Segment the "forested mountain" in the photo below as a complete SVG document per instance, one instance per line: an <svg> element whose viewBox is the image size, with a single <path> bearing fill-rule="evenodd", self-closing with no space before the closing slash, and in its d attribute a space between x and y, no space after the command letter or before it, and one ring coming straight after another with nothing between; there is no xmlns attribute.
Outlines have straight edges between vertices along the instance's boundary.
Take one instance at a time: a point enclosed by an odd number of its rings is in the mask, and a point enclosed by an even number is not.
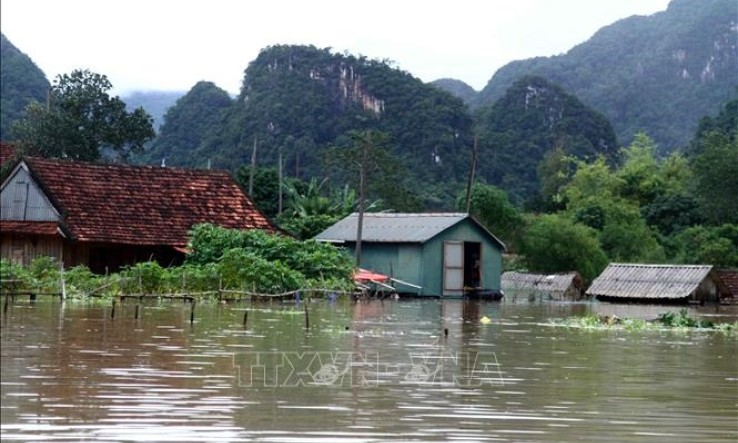
<svg viewBox="0 0 738 443"><path fill-rule="evenodd" d="M603 115L585 106L575 97L567 93L561 88L540 77L519 78L494 105L480 108L477 129L480 138L479 149L479 175L489 183L507 190L512 200L521 203L533 199L539 192L538 168L542 160L557 147L561 148L563 154L585 160L592 160L600 155L611 161L615 159L619 149L613 129Z"/></svg>
<svg viewBox="0 0 738 443"><path fill-rule="evenodd" d="M21 117L26 106L33 100L45 103L50 84L45 75L28 56L16 48L4 35L0 33L0 139L5 141L9 139L8 129L11 123Z"/></svg>
<svg viewBox="0 0 738 443"><path fill-rule="evenodd" d="M159 131L160 127L164 121L164 115L171 106L181 97L185 95L186 91L135 91L120 98L126 103L128 111L132 111L140 107L146 110L147 113L153 117L155 130Z"/></svg>
<svg viewBox="0 0 738 443"><path fill-rule="evenodd" d="M456 79L446 78L442 78L430 83L446 91L463 100L467 105L471 105L475 103L478 92L464 82Z"/></svg>
<svg viewBox="0 0 738 443"><path fill-rule="evenodd" d="M284 157L286 174L303 178L335 175L325 160L330 147L346 150L355 144L350 132L371 130L389 136L387 166L402 166L407 172L396 177L396 186L411 185L429 207L449 206L455 194L465 181L471 154L472 120L467 108L461 100L386 63L308 46L274 46L264 49L245 71L241 92L236 101L224 112L222 120L209 126L197 122L198 111L180 109L198 107L194 100L181 100L170 110L156 145L157 153L168 158L167 164L202 167L210 161L212 166L234 170L250 162L253 146L257 145L257 164L276 165L279 151ZM171 156L178 143L174 132L193 125L203 128L202 139L197 146L188 144L189 154ZM170 114L186 116L177 126L169 126Z"/></svg>
<svg viewBox="0 0 738 443"><path fill-rule="evenodd" d="M500 98L515 80L525 75L541 76L565 88L589 106L605 114L613 125L621 142L628 145L636 132L644 131L656 141L663 153L685 146L693 135L700 117L717 113L721 104L732 97L738 84L738 7L735 0L673 0L666 11L646 17L635 16L621 20L600 30L588 41L573 48L564 55L529 59L510 63L497 71L478 96L476 105L489 104Z"/></svg>
<svg viewBox="0 0 738 443"><path fill-rule="evenodd" d="M175 104L168 109L164 117L164 122L160 129L159 135L143 158L146 161L157 163L166 158L167 164L174 165L203 166L202 157L198 149L202 147L203 136L221 125L222 114L233 106L233 101L225 90L219 88L211 82L200 81L188 92L177 100Z"/></svg>

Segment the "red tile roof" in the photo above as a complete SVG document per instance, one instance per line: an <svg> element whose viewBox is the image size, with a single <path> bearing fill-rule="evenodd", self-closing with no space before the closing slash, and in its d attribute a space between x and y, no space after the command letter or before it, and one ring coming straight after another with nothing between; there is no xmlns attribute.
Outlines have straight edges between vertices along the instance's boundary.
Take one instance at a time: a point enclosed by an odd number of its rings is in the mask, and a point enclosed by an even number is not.
<svg viewBox="0 0 738 443"><path fill-rule="evenodd" d="M53 236L59 234L60 227L58 222L28 221L14 221L2 220L0 223L0 231L12 232L21 234L42 235Z"/></svg>
<svg viewBox="0 0 738 443"><path fill-rule="evenodd" d="M15 146L6 143L0 142L0 166L12 160L16 155L16 150Z"/></svg>
<svg viewBox="0 0 738 443"><path fill-rule="evenodd" d="M194 224L209 222L226 228L275 230L272 224L256 207L226 171L196 170L142 166L109 165L33 158L27 158L26 162L32 175L62 215L65 227L77 241L185 247L188 239L188 232Z"/></svg>

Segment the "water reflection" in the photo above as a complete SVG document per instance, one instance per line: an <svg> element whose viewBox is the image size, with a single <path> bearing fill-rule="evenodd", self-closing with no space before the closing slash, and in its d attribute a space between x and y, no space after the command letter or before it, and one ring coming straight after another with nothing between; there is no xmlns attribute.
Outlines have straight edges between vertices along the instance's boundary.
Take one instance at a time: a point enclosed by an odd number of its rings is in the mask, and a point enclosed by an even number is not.
<svg viewBox="0 0 738 443"><path fill-rule="evenodd" d="M189 305L167 302L142 305L137 319L134 304L119 304L113 319L109 303L15 300L2 318L1 340L2 374L1 440L224 441L445 441L453 439L479 441L693 441L728 442L737 440L738 388L737 337L705 332L581 330L544 326L547 319L591 313L646 318L654 317L668 308L581 303L501 303L455 300L430 300L310 303L308 328L303 307L292 304L200 304L191 325ZM734 321L736 311L693 310L696 315Z"/></svg>

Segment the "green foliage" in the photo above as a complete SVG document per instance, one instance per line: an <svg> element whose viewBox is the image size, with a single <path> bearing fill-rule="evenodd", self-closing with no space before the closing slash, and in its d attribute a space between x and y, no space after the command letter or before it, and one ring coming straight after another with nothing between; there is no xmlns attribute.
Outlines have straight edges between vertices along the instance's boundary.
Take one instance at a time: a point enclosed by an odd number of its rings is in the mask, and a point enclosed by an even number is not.
<svg viewBox="0 0 738 443"><path fill-rule="evenodd" d="M612 162L617 155L617 141L608 121L599 113L585 106L575 97L567 93L560 87L540 77L524 77L512 84L502 97L492 105L479 109L477 131L480 137L479 166L480 176L489 183L506 190L514 202L521 203L530 200L539 194L540 181L537 168L550 152L561 149L561 154L579 159L592 159L600 155ZM551 179L556 176L556 172L543 170L546 174L547 188L552 186ZM548 163L556 161L549 158Z"/></svg>
<svg viewBox="0 0 738 443"><path fill-rule="evenodd" d="M299 289L304 281L304 275L278 260L268 260L259 256L253 252L242 248L235 248L224 251L219 263L219 267L223 280L224 288L237 288L259 292L274 293Z"/></svg>
<svg viewBox="0 0 738 443"><path fill-rule="evenodd" d="M121 288L124 293L153 294L162 292L163 286L165 279L166 270L160 266L157 262L140 262L125 268L119 273L121 280Z"/></svg>
<svg viewBox="0 0 738 443"><path fill-rule="evenodd" d="M157 163L165 158L168 165L179 166L206 167L208 158L199 151L204 148L203 138L209 130L220 123L226 111L233 105L233 101L226 91L219 88L212 82L200 81L188 92L177 100L175 104L168 109L164 115L164 122L157 137L148 151L141 158L145 161Z"/></svg>
<svg viewBox="0 0 738 443"><path fill-rule="evenodd" d="M112 87L106 76L94 73L87 70L76 70L69 74L59 75L50 90L49 100L46 106L34 102L26 108L26 116L13 124L11 131L28 153L53 158L68 158L93 161L100 158L104 149L110 149L122 158L126 158L130 152L142 152L144 143L155 137L151 118L141 107L128 114L124 102L117 97L109 97L108 92Z"/></svg>
<svg viewBox="0 0 738 443"><path fill-rule="evenodd" d="M268 217L273 218L279 215L279 177L277 169L272 167L257 166L254 171L253 186L253 191L250 195L256 206ZM290 192L297 194L301 193L308 185L302 181L294 178L287 177L283 177L283 187L282 191L283 205L283 210L289 198ZM236 180L243 189L248 193L251 171L251 166L241 166L236 173Z"/></svg>
<svg viewBox="0 0 738 443"><path fill-rule="evenodd" d="M169 115L155 146L155 158L167 157L171 164L200 167L210 158L213 167L235 171L243 165L249 164L254 143L258 146L256 160L258 165L276 165L280 152L284 158L284 175L302 179L329 177L331 182L356 188L355 175L348 180L341 169L326 169L323 160L330 147L352 145L346 134L352 131L370 130L390 135L394 143L387 146L395 168L402 167L406 173L394 175L395 186L384 185L383 195L373 195L395 209L408 210L416 195L450 209L460 176L457 171L468 169L472 119L463 102L452 95L392 67L389 63L307 46L276 45L264 49L247 67L239 97L228 106L211 108L191 101L180 100L168 113L185 117L179 121L187 126L169 124ZM431 153L438 155L442 163L437 163ZM430 186L426 184L442 182L444 186ZM197 137L185 137L192 130Z"/></svg>
<svg viewBox="0 0 738 443"><path fill-rule="evenodd" d="M738 69L738 55L734 49L736 4L734 0L681 0L670 2L666 11L648 17L634 16L621 20L599 30L587 41L560 55L511 62L499 69L478 96L477 105L489 105L500 99L515 81L526 75L542 76L566 89L593 108L605 114L615 129L619 140L627 144L636 133L644 130L656 140L663 154L685 146L693 135L692 131L701 117L716 113L722 103L735 96L736 76ZM726 121L726 125L736 129L737 124Z"/></svg>
<svg viewBox="0 0 738 443"><path fill-rule="evenodd" d="M339 145L327 148L324 160L326 166L338 183L346 183L353 189L360 189L363 168L366 181L365 186L367 199L376 199L377 203L366 205L368 211L380 205L402 212L411 212L419 210L422 206L419 196L410 188L418 184L413 184L408 180L409 170L402 163L400 158L393 154L393 139L389 134L370 130L364 131L351 131L339 140Z"/></svg>
<svg viewBox="0 0 738 443"><path fill-rule="evenodd" d="M738 198L735 193L738 188L738 138L731 141L729 137L718 132L708 132L697 143L699 148L692 162L696 183L696 194L700 207L708 221L713 224L732 223L738 223Z"/></svg>
<svg viewBox="0 0 738 443"><path fill-rule="evenodd" d="M642 208L643 217L647 225L655 228L664 235L671 235L679 232L688 227L701 224L704 220L697 201L695 198L688 194L664 194L659 196L652 202L648 205Z"/></svg>
<svg viewBox="0 0 738 443"><path fill-rule="evenodd" d="M683 308L678 313L666 312L659 315L658 320L660 323L667 327L678 328L714 328L714 323L708 320L698 320L688 315L687 309Z"/></svg>
<svg viewBox="0 0 738 443"><path fill-rule="evenodd" d="M50 85L45 75L28 56L17 49L4 35L0 33L0 140L5 141L10 140L8 132L12 123L22 118L26 107L33 102L45 102Z"/></svg>
<svg viewBox="0 0 738 443"><path fill-rule="evenodd" d="M695 264L711 264L717 267L738 267L738 224L726 224L718 227L696 226L682 230L675 238L678 251L676 258L680 263Z"/></svg>
<svg viewBox="0 0 738 443"><path fill-rule="evenodd" d="M551 209L556 210L565 208L565 200L563 192L573 173L573 169L576 164L576 160L568 156L561 145L557 145L553 150L546 152L537 167L537 173L540 183L539 194L544 209L549 210Z"/></svg>
<svg viewBox="0 0 738 443"><path fill-rule="evenodd" d="M600 316L591 314L579 317L570 317L552 322L553 325L589 329L597 329L620 328L629 331L694 328L707 329L714 330L718 332L731 333L738 329L738 322L716 324L708 320L699 320L694 318L689 315L687 309L683 308L677 313L669 311L659 315L657 319L648 321L639 319L625 318L620 318L616 316Z"/></svg>
<svg viewBox="0 0 738 443"><path fill-rule="evenodd" d="M81 265L64 270L63 279L64 277L66 291L68 295L80 295L89 294L110 283L108 278L92 273L88 267Z"/></svg>
<svg viewBox="0 0 738 443"><path fill-rule="evenodd" d="M277 218L277 223L280 228L294 236L298 239L305 240L313 238L340 220L340 217L332 215L322 215L310 215L299 217L282 216Z"/></svg>
<svg viewBox="0 0 738 443"><path fill-rule="evenodd" d="M217 263L208 263L201 265L194 265L188 264L176 267L166 268L162 283L162 291L170 293L186 292L206 292L213 291L218 288L221 283L221 271Z"/></svg>
<svg viewBox="0 0 738 443"><path fill-rule="evenodd" d="M591 280L599 274L607 265L607 259L596 238L596 231L583 225L575 223L565 216L550 214L534 218L526 229L521 250L529 269L533 272L549 273L564 272L576 270L587 280Z"/></svg>
<svg viewBox="0 0 738 443"><path fill-rule="evenodd" d="M271 235L259 230L240 231L226 229L207 224L194 226L191 235L190 247L191 253L186 260L188 264L202 265L209 263L219 263L226 252L232 249L239 249L272 263L279 262L291 270L297 271L306 279L334 278L341 279L349 279L353 271L353 262L346 252L337 249L329 244L319 243L313 240L301 241L278 235Z"/></svg>
<svg viewBox="0 0 738 443"><path fill-rule="evenodd" d="M314 178L307 184L300 182L288 182L284 188L286 197L284 212L275 219L279 226L299 239L305 240L312 238L339 220L358 210L359 202L358 193L346 185L341 188L333 188L329 186L328 179L318 180ZM372 212L380 210L382 206L382 200L370 200L365 203L365 211Z"/></svg>
<svg viewBox="0 0 738 443"><path fill-rule="evenodd" d="M619 195L642 206L647 204L654 200L663 187L659 171L659 165L655 156L657 147L645 133L638 133L629 147L623 150L625 162L616 172L617 177L621 180Z"/></svg>
<svg viewBox="0 0 738 443"><path fill-rule="evenodd" d="M510 203L505 192L497 187L480 183L475 183L471 190L470 213L494 234L505 242L509 249L515 250L513 244L517 242L517 234L523 223L523 218L518 209ZM466 211L466 192L458 194L456 206L459 211Z"/></svg>
<svg viewBox="0 0 738 443"><path fill-rule="evenodd" d="M0 262L0 286L3 292L8 291L20 291L29 290L33 284L33 277L27 268L17 264L13 263L3 258Z"/></svg>

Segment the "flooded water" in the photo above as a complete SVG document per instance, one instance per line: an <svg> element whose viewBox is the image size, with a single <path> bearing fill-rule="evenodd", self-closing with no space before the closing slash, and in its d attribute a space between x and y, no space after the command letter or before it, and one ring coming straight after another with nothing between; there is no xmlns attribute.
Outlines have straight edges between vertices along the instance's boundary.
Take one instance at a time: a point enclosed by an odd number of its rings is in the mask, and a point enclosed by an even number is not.
<svg viewBox="0 0 738 443"><path fill-rule="evenodd" d="M738 336L712 332L585 330L550 326L548 320L589 313L650 318L673 308L580 303L503 303L450 300L373 301L361 303L316 301L309 305L307 318L302 304L198 304L191 324L191 305L166 301L143 305L137 314L134 300L117 305L113 319L111 302L40 300L33 304L17 298L2 316L0 351L2 360L1 441L169 441L173 442L302 441L318 442L419 441L568 442L736 442L738 438ZM738 312L724 307L691 312L714 321L735 321Z"/></svg>

